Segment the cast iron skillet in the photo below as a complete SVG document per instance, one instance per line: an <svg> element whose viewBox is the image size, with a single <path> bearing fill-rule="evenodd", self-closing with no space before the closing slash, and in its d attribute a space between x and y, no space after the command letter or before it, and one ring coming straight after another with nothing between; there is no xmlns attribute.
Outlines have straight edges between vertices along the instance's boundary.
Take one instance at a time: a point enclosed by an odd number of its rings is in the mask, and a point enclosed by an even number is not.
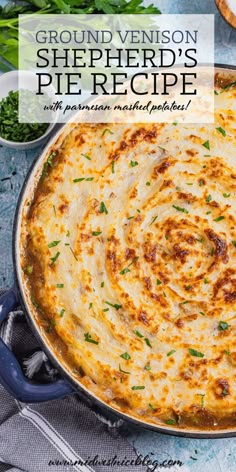
<svg viewBox="0 0 236 472"><path fill-rule="evenodd" d="M13 257L15 281L14 285L10 290L0 297L0 325L11 311L21 303L30 327L42 346L42 348L50 360L57 369L62 378L51 383L47 384L37 384L30 381L24 377L20 366L14 355L0 338L0 382L11 395L20 401L27 403L43 402L52 400L75 394L96 413L106 418L109 424L116 424L117 420L122 420L127 421L139 426L161 433L185 437L208 438L232 437L236 436L236 430L228 428L224 430L209 430L199 431L188 429L177 429L172 426L161 426L147 423L147 422L135 419L126 414L117 411L92 394L81 384L70 376L63 366L59 362L52 351L42 338L38 327L28 307L26 297L20 276L18 239L19 225L24 197L29 190L30 184L32 184L32 178L39 167L49 149L57 140L63 131L63 126L47 144L43 151L35 161L31 167L25 180L18 200L13 227ZM219 72L227 76L232 75L234 81L235 79L236 66L220 65L216 65L215 72Z"/></svg>

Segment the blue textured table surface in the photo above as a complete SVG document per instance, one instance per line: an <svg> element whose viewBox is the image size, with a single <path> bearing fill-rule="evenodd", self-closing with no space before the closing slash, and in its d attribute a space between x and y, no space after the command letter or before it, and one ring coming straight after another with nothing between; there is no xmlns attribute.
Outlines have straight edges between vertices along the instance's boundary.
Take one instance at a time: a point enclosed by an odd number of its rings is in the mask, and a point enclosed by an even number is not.
<svg viewBox="0 0 236 472"><path fill-rule="evenodd" d="M151 458L160 461L167 459L181 460L185 465L180 468L170 468L172 472L176 470L196 472L236 472L236 440L232 439L204 440L199 440L176 438L141 430L135 430L128 435L128 439L142 455L149 454ZM28 168L41 149L30 151L17 151L0 146L0 287L11 286L13 279L13 273L11 252L12 230L13 218L19 193ZM230 27L218 13L214 0L154 0L153 3L157 4L163 13L215 13L215 62L236 65L236 30ZM144 3L152 3L149 0Z"/></svg>

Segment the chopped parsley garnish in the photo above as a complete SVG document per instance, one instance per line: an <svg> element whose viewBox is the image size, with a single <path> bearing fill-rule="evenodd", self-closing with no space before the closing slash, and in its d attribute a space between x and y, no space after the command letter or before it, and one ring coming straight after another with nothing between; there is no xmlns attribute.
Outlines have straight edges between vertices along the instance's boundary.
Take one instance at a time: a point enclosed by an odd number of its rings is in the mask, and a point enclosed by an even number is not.
<svg viewBox="0 0 236 472"><path fill-rule="evenodd" d="M212 213L213 212L209 211L205 213L208 215Z"/></svg>
<svg viewBox="0 0 236 472"><path fill-rule="evenodd" d="M107 131L109 134L115 134L108 128L107 128L103 131L102 136L104 136Z"/></svg>
<svg viewBox="0 0 236 472"><path fill-rule="evenodd" d="M51 258L50 258L52 262L51 261L50 266L53 266L58 258L60 254L60 252L57 252L55 256Z"/></svg>
<svg viewBox="0 0 236 472"><path fill-rule="evenodd" d="M101 232L103 231L93 231L92 234L93 236L97 236L103 233Z"/></svg>
<svg viewBox="0 0 236 472"><path fill-rule="evenodd" d="M170 420L166 420L165 423L165 424L169 425L173 425L177 422L173 419L168 419Z"/></svg>
<svg viewBox="0 0 236 472"><path fill-rule="evenodd" d="M190 348L188 350L191 356L202 358L204 357L204 354L194 349Z"/></svg>
<svg viewBox="0 0 236 472"><path fill-rule="evenodd" d="M150 186L152 184L150 182L146 182L146 186Z"/></svg>
<svg viewBox="0 0 236 472"><path fill-rule="evenodd" d="M54 241L48 244L48 247L51 248L56 246L62 241L60 240L56 241Z"/></svg>
<svg viewBox="0 0 236 472"><path fill-rule="evenodd" d="M187 290L191 290L192 289L192 285L189 285L185 287L186 289Z"/></svg>
<svg viewBox="0 0 236 472"><path fill-rule="evenodd" d="M169 357L175 353L177 351L173 349L167 353L168 358Z"/></svg>
<svg viewBox="0 0 236 472"><path fill-rule="evenodd" d="M149 365L145 365L144 369L150 371L151 370L151 366Z"/></svg>
<svg viewBox="0 0 236 472"><path fill-rule="evenodd" d="M75 254L72 248L71 247L70 245L69 247L71 252L76 261L78 261L78 259Z"/></svg>
<svg viewBox="0 0 236 472"><path fill-rule="evenodd" d="M204 284L208 284L209 282L207 278L205 276L204 280Z"/></svg>
<svg viewBox="0 0 236 472"><path fill-rule="evenodd" d="M53 207L54 214L56 217L56 209L54 204Z"/></svg>
<svg viewBox="0 0 236 472"><path fill-rule="evenodd" d="M229 394L227 390L224 388L222 392L222 395L223 397L228 395Z"/></svg>
<svg viewBox="0 0 236 472"><path fill-rule="evenodd" d="M66 237L69 237L70 236L70 232L71 231L67 230L66 235Z"/></svg>
<svg viewBox="0 0 236 472"><path fill-rule="evenodd" d="M123 307L121 306L123 305L113 304L107 301L105 301L106 304L116 309L117 310L118 310Z"/></svg>
<svg viewBox="0 0 236 472"><path fill-rule="evenodd" d="M111 165L112 169L112 172L114 175L115 171L115 161L113 160Z"/></svg>
<svg viewBox="0 0 236 472"><path fill-rule="evenodd" d="M209 194L206 198L206 201L207 203L211 202L212 198L213 197Z"/></svg>
<svg viewBox="0 0 236 472"><path fill-rule="evenodd" d="M158 217L158 215L157 215L154 217L153 218L149 226L151 225L155 222Z"/></svg>
<svg viewBox="0 0 236 472"><path fill-rule="evenodd" d="M225 138L226 134L226 131L221 127L216 128L217 131L221 133Z"/></svg>
<svg viewBox="0 0 236 472"><path fill-rule="evenodd" d="M187 300L179 303L182 304L186 304L190 302Z"/></svg>
<svg viewBox="0 0 236 472"><path fill-rule="evenodd" d="M201 397L201 408L204 408L204 400L205 394L202 394L198 393L200 394L195 394Z"/></svg>
<svg viewBox="0 0 236 472"><path fill-rule="evenodd" d="M143 338L144 337L138 330L134 330L134 334L136 334L139 338Z"/></svg>
<svg viewBox="0 0 236 472"><path fill-rule="evenodd" d="M149 339L148 338L144 338L145 343L151 348L152 348L152 346Z"/></svg>
<svg viewBox="0 0 236 472"><path fill-rule="evenodd" d="M210 143L208 139L207 141L202 144L206 149L210 150Z"/></svg>
<svg viewBox="0 0 236 472"><path fill-rule="evenodd" d="M102 310L104 312L108 312L109 310L109 308L106 308Z"/></svg>
<svg viewBox="0 0 236 472"><path fill-rule="evenodd" d="M75 183L80 182L85 180L85 178L76 178L78 179L74 179L73 182Z"/></svg>
<svg viewBox="0 0 236 472"><path fill-rule="evenodd" d="M161 280L159 279L157 279L156 282L157 286L158 285L162 284Z"/></svg>
<svg viewBox="0 0 236 472"><path fill-rule="evenodd" d="M132 359L131 358L131 356L126 352L122 354L121 353L120 357L126 360Z"/></svg>
<svg viewBox="0 0 236 472"><path fill-rule="evenodd" d="M229 198L231 194L231 193L226 194L228 193L223 193L223 197L225 198Z"/></svg>
<svg viewBox="0 0 236 472"><path fill-rule="evenodd" d="M230 326L227 322L221 321L219 323L218 329L219 327L219 330L223 331L228 330L228 329Z"/></svg>
<svg viewBox="0 0 236 472"><path fill-rule="evenodd" d="M178 211L188 214L189 213L188 210L187 210L184 208L174 205L171 206L176 209Z"/></svg>
<svg viewBox="0 0 236 472"><path fill-rule="evenodd" d="M33 266L31 265L29 265L25 267L25 272L29 275L31 275L33 272Z"/></svg>
<svg viewBox="0 0 236 472"><path fill-rule="evenodd" d="M211 250L211 256L214 256L215 253L215 249L213 247Z"/></svg>
<svg viewBox="0 0 236 472"><path fill-rule="evenodd" d="M222 216L220 216L216 218L213 220L216 222L218 222L224 219L226 217Z"/></svg>
<svg viewBox="0 0 236 472"><path fill-rule="evenodd" d="M51 167L52 169L53 165L52 159L56 154L56 152L52 152L48 157L45 163L44 162L42 173L40 178L40 182L42 182L48 175L48 168Z"/></svg>
<svg viewBox="0 0 236 472"><path fill-rule="evenodd" d="M150 403L148 404L151 410L154 411L155 411L155 407Z"/></svg>
<svg viewBox="0 0 236 472"><path fill-rule="evenodd" d="M206 316L204 312L200 311L199 313L203 316Z"/></svg>
<svg viewBox="0 0 236 472"><path fill-rule="evenodd" d="M60 283L55 286L58 288L63 288L64 286L64 284L62 283Z"/></svg>
<svg viewBox="0 0 236 472"><path fill-rule="evenodd" d="M93 303L91 301L89 304L89 309L91 309L93 305Z"/></svg>
<svg viewBox="0 0 236 472"><path fill-rule="evenodd" d="M129 166L134 167L138 165L138 162L136 161L132 161L131 159L130 164L131 165Z"/></svg>
<svg viewBox="0 0 236 472"><path fill-rule="evenodd" d="M230 351L226 350L224 350L224 353L227 355L231 355Z"/></svg>
<svg viewBox="0 0 236 472"><path fill-rule="evenodd" d="M131 271L130 270L127 266L126 268L124 268L121 272L120 270L120 275L123 275Z"/></svg>
<svg viewBox="0 0 236 472"><path fill-rule="evenodd" d="M81 153L81 156L85 157L87 160L91 160L91 157L86 154Z"/></svg>
<svg viewBox="0 0 236 472"><path fill-rule="evenodd" d="M181 191L181 187L177 186L176 189L177 191Z"/></svg>
<svg viewBox="0 0 236 472"><path fill-rule="evenodd" d="M236 240L233 240L232 243L235 248L236 246Z"/></svg>
<svg viewBox="0 0 236 472"><path fill-rule="evenodd" d="M89 332L85 333L84 332L84 337L86 342L89 342L97 345L98 343L99 345L99 342L93 339L92 338Z"/></svg>
<svg viewBox="0 0 236 472"><path fill-rule="evenodd" d="M102 289L104 286L104 282L101 282L101 285L100 285Z"/></svg>
<svg viewBox="0 0 236 472"><path fill-rule="evenodd" d="M122 369L119 363L119 371L126 374L130 374L130 372L128 372Z"/></svg>
<svg viewBox="0 0 236 472"><path fill-rule="evenodd" d="M134 386L130 388L133 390L141 390L145 389L145 386Z"/></svg>
<svg viewBox="0 0 236 472"><path fill-rule="evenodd" d="M59 316L62 317L63 317L64 313L65 313L65 309L63 308L60 312Z"/></svg>
<svg viewBox="0 0 236 472"><path fill-rule="evenodd" d="M99 209L100 213L102 213L108 214L108 211L106 207L104 202L102 201L100 204L100 211Z"/></svg>
<svg viewBox="0 0 236 472"><path fill-rule="evenodd" d="M201 179L199 181L199 186L203 186L204 185L204 181L205 180Z"/></svg>
<svg viewBox="0 0 236 472"><path fill-rule="evenodd" d="M172 123L174 124L172 125L177 126L178 124L178 122L176 121Z"/></svg>
<svg viewBox="0 0 236 472"><path fill-rule="evenodd" d="M130 220L134 218L134 216L131 216L126 218L129 220Z"/></svg>
<svg viewBox="0 0 236 472"><path fill-rule="evenodd" d="M135 257L128 266L121 271L120 270L120 275L123 275L129 272L130 272L130 271L129 267L137 261L139 257Z"/></svg>

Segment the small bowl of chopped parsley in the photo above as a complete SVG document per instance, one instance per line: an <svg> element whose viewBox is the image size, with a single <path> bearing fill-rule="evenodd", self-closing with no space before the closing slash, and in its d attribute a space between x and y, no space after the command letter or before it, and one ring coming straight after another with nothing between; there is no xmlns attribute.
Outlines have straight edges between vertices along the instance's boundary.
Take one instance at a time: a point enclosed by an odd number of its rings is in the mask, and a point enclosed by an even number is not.
<svg viewBox="0 0 236 472"><path fill-rule="evenodd" d="M45 99L45 104L48 104L48 97L38 97L30 87L32 80L32 73L24 71L12 71L0 76L0 144L17 149L30 149L41 145L50 135L56 123L56 119L52 122L42 123L37 118L39 111L38 102L42 107L42 103ZM27 117L27 122L20 122L18 117L19 101L19 97L21 100L21 113ZM18 89L18 73L23 74L25 87Z"/></svg>

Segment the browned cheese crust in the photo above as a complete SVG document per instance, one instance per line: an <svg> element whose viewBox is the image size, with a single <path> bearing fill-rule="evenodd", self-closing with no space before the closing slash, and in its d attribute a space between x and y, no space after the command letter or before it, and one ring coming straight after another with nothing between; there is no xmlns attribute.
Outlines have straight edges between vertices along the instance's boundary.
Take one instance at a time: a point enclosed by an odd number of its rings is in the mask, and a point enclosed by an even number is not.
<svg viewBox="0 0 236 472"><path fill-rule="evenodd" d="M236 293L236 235L235 231L236 155L236 87L217 88L215 123L207 125L153 124L79 124L72 127L59 148L45 161L42 175L32 199L25 202L25 214L21 229L21 261L26 286L31 296L31 310L40 326L41 332L66 370L90 391L115 409L152 424L170 424L177 428L217 429L236 425L236 322L235 315Z"/></svg>

